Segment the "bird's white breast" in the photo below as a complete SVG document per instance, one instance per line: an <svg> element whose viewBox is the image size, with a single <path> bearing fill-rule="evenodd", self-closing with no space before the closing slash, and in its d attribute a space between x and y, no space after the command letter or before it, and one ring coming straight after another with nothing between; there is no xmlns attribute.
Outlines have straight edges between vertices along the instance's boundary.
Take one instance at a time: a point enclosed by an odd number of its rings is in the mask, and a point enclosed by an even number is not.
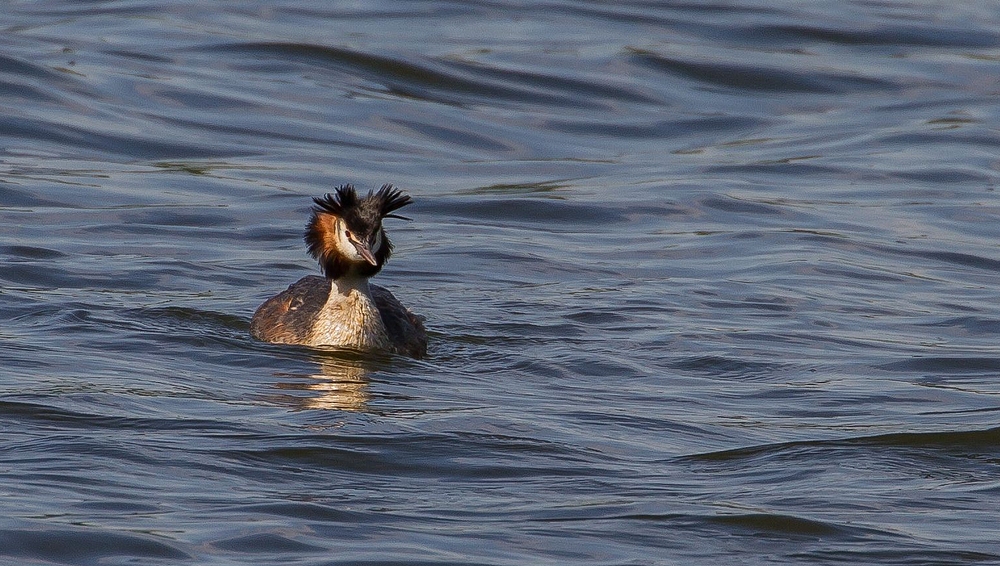
<svg viewBox="0 0 1000 566"><path fill-rule="evenodd" d="M333 283L328 300L319 313L310 333L309 345L323 345L348 348L366 351L389 349L390 344L379 312L367 289L367 283L352 285L338 281Z"/></svg>

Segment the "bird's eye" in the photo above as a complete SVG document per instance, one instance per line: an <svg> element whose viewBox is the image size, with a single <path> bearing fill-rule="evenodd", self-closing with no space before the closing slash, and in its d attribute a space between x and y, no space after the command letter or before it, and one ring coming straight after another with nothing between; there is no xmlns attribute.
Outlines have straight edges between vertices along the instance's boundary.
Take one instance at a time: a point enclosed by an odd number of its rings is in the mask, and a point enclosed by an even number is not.
<svg viewBox="0 0 1000 566"><path fill-rule="evenodd" d="M350 230L345 230L345 235L348 239L352 239L352 234Z"/></svg>

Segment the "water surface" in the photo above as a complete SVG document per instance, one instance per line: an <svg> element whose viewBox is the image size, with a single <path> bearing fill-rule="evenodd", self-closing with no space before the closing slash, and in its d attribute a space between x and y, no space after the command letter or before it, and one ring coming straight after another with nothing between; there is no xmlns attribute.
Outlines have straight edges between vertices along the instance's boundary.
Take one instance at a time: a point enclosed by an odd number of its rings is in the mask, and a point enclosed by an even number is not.
<svg viewBox="0 0 1000 566"><path fill-rule="evenodd" d="M998 302L997 95L1000 13L991 3L850 3L448 2L203 4L174 1L116 3L23 2L7 6L0 43L0 419L2 423L0 559L31 564L726 564L950 564L999 562ZM316 269L300 241L311 198L347 181L365 189L393 182L414 196L413 222L391 221L396 254L378 280L429 321L429 358L369 357L258 343L248 335L249 316L263 300Z"/></svg>

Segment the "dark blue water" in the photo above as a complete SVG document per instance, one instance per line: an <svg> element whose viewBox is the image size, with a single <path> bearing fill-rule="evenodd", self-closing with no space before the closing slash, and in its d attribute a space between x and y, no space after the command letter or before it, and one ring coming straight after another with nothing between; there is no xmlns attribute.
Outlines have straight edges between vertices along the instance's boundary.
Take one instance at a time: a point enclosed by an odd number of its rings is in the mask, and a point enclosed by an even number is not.
<svg viewBox="0 0 1000 566"><path fill-rule="evenodd" d="M5 5L0 31L0 564L843 564L1000 564L1000 352L998 148L1000 140L1000 8L989 2L728 2L724 3L588 2L189 2L18 2ZM300 240L311 198L348 181L366 189L393 182L414 196L413 222L392 221L396 255L378 280L428 321L432 340L428 359L368 358L258 343L248 335L249 316L260 302L316 269Z"/></svg>

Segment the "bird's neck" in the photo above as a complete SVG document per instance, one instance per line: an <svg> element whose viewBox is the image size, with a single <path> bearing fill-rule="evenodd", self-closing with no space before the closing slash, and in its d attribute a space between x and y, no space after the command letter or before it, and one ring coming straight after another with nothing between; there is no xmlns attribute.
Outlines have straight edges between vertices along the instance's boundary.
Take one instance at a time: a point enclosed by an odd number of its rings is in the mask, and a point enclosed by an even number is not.
<svg viewBox="0 0 1000 566"><path fill-rule="evenodd" d="M334 279L331 282L331 288L333 292L346 297L356 292L366 297L370 297L369 277L357 275L350 273Z"/></svg>

